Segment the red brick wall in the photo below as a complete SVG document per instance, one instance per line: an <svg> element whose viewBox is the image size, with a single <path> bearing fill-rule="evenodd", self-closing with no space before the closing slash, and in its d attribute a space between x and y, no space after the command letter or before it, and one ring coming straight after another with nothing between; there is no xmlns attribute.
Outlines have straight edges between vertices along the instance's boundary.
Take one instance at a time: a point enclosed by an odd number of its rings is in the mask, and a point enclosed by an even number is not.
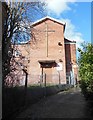
<svg viewBox="0 0 93 120"><path fill-rule="evenodd" d="M65 51L66 57L65 55L66 59L66 72L70 73L68 72L70 72L72 68L71 63L71 51L70 46L72 45L68 44L65 44Z"/></svg>
<svg viewBox="0 0 93 120"><path fill-rule="evenodd" d="M66 76L65 59L65 51L64 46L65 48L64 43L64 36L63 32L64 30L64 26L55 22L54 22L50 20L46 20L46 21L36 25L36 26L33 27L33 30L35 39L34 40L36 41L35 45L32 41L31 45L31 49L30 52L31 60L30 67L29 71L31 74L29 75L35 75L39 74L40 75L42 70L39 65L38 60L54 60L58 63L60 58L61 59L62 59L63 70L60 72L61 82L62 83L66 83ZM58 77L59 75L56 69L56 67L50 69L53 69L50 71L52 71L50 74L50 72L47 74L51 75L52 72L52 75L55 75L51 77L54 79L55 77L56 81L54 80L57 84L58 82L59 77L58 79ZM52 31L53 32L48 32L48 58L47 55L47 37L46 37L47 35L45 31L46 29L46 23L48 26L48 31ZM59 46L58 44L59 40L62 44L62 46ZM29 81L31 82L30 79ZM35 80L34 81L35 83ZM53 80L52 81L53 83Z"/></svg>
<svg viewBox="0 0 93 120"><path fill-rule="evenodd" d="M68 43L65 43L65 49L66 57L65 55L66 59L66 71L69 75L70 70L71 71L75 72L74 73L75 80L78 76L78 68L76 60L76 43L74 42L69 42L71 43L66 44Z"/></svg>
<svg viewBox="0 0 93 120"><path fill-rule="evenodd" d="M75 43L67 44L64 38L64 25L58 23L53 21L53 20L48 19L40 23L34 25L32 29L32 33L33 35L30 44L24 46L24 45L19 46L19 48L21 51L23 56L27 56L28 57L30 61L27 65L27 69L29 74L28 79L28 84L36 84L40 83L42 73L42 69L39 62L37 61L42 60L55 60L57 65L59 63L59 59L63 60L62 61L61 63L62 65L62 71L61 69L60 74L58 73L56 65L55 67L47 68L43 68L43 81L45 84L45 74L46 76L46 83L59 84L59 76L60 78L60 82L63 84L67 83L66 82L66 72L70 72L72 69L72 64L73 64L75 68L76 62L76 47ZM77 74L77 68L74 69L75 74ZM47 33L46 30L51 31ZM60 41L61 45L58 44ZM48 45L48 51L47 48L47 43ZM48 52L48 57L47 54L47 50ZM47 26L47 30L46 28ZM48 44L47 42L48 40Z"/></svg>

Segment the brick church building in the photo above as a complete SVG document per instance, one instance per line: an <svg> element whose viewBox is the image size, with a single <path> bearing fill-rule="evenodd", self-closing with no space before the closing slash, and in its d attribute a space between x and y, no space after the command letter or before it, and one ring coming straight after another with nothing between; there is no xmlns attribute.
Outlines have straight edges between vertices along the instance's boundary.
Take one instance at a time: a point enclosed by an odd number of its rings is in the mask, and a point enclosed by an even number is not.
<svg viewBox="0 0 93 120"><path fill-rule="evenodd" d="M20 53L24 56L25 60L25 61L28 60L28 63L25 62L23 63L27 65L28 77L28 85L33 84L75 84L78 78L77 79L78 73L78 69L76 61L76 42L74 41L69 40L64 37L64 35L66 24L60 21L50 17L45 17L33 23L31 29L32 27L31 33L32 31L32 37L30 41L26 43L18 45L16 45L17 54L15 56L17 60L18 58L18 54ZM23 79L22 77L21 82ZM23 83L22 81L21 83Z"/></svg>

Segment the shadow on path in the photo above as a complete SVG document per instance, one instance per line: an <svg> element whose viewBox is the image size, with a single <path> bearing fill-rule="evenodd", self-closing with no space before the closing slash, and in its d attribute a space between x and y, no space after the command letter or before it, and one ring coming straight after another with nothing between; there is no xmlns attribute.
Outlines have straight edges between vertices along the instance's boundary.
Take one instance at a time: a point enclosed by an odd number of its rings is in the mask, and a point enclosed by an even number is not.
<svg viewBox="0 0 93 120"><path fill-rule="evenodd" d="M90 118L89 111L89 107L88 109L87 103L82 93L81 92L80 88L73 88L68 91L61 92L55 95L47 97L41 100L37 103L32 105L27 109L21 113L17 116L16 120L20 118L24 119L26 118L27 120L27 118L31 119L32 117L32 119L37 118L87 118L85 119Z"/></svg>

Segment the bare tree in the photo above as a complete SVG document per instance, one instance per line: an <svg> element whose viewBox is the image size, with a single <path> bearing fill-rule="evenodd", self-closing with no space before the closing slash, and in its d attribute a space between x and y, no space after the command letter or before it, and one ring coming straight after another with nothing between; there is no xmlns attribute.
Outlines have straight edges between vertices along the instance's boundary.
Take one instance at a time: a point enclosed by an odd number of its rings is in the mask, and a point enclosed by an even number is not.
<svg viewBox="0 0 93 120"><path fill-rule="evenodd" d="M13 71L14 71L20 66L24 73L25 73L26 77L26 81L27 81L27 77L28 73L26 68L28 67L26 65L24 66L22 54L20 56L19 62L14 60L13 52L15 48L15 44L16 44L21 41L25 41L29 39L31 37L33 37L33 35L31 31L31 22L33 22L37 16L38 15L44 16L45 15L43 9L44 4L38 1L36 2L13 2L8 3L8 6L6 10L7 14L7 16L4 22L4 31L2 45L3 50L2 55L2 61L3 81L3 85L4 87L7 77L11 76L12 80L10 83L14 84L13 77ZM19 76L18 75L18 73L15 73L15 76ZM15 78L18 79L17 77ZM8 81L9 83L9 78ZM26 82L25 85L27 84ZM23 65L23 69L22 67ZM21 59L21 62L20 61ZM20 65L21 64L21 67Z"/></svg>

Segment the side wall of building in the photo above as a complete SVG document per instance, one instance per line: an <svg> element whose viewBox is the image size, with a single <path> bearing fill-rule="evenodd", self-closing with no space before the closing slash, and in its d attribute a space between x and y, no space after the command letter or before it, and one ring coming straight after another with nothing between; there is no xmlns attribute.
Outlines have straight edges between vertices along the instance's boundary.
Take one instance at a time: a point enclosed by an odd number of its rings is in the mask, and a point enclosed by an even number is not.
<svg viewBox="0 0 93 120"><path fill-rule="evenodd" d="M66 59L66 71L67 75L70 75L70 71L73 71L74 75L74 79L77 80L78 78L78 69L76 57L76 43L74 42L68 42L70 43L65 43L65 47Z"/></svg>

